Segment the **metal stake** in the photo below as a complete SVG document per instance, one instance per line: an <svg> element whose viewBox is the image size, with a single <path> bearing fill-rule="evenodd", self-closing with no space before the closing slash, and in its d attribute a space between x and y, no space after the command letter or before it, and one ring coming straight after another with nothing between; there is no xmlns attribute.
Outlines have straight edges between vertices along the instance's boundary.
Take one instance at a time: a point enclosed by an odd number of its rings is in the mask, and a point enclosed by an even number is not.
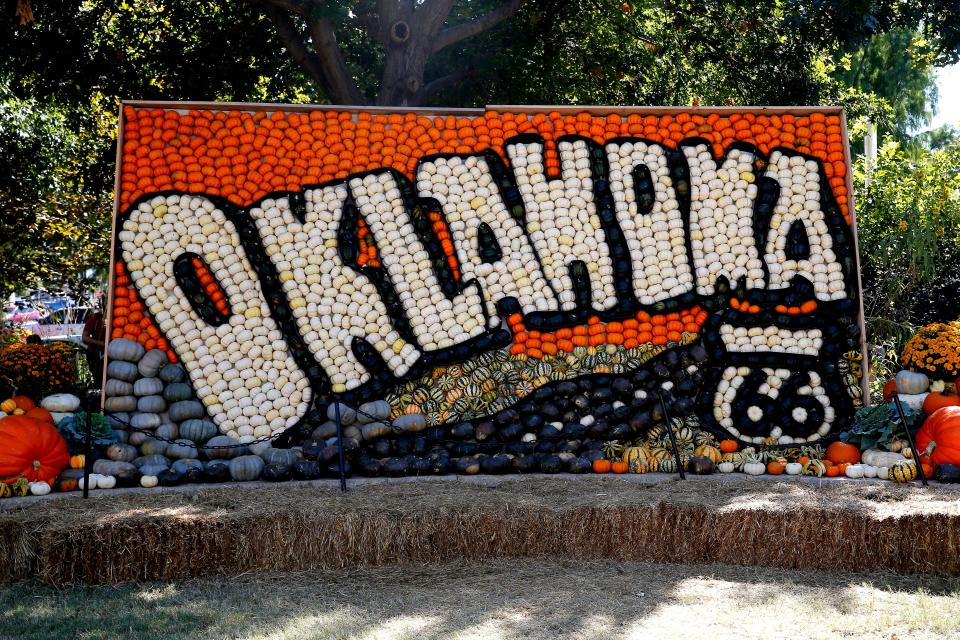
<svg viewBox="0 0 960 640"><path fill-rule="evenodd" d="M893 394L894 405L899 415L905 431L910 448L913 454L914 461L921 481L924 486L928 486L928 482L920 459L921 452L916 449L914 438L910 431L905 414L902 407L901 403L897 394Z"/></svg>
<svg viewBox="0 0 960 640"><path fill-rule="evenodd" d="M335 418L337 429L339 467L340 487L343 492L347 491L345 468L345 457L343 445L343 435L340 410L339 405L339 400L335 399Z"/></svg>
<svg viewBox="0 0 960 640"><path fill-rule="evenodd" d="M89 411L85 411L89 408L89 399L85 397L84 408L82 406L85 423L85 438L84 477L83 498L88 498L89 492L90 475L92 464L92 422Z"/></svg>
<svg viewBox="0 0 960 640"><path fill-rule="evenodd" d="M658 390L658 394L665 424L669 437L680 478L685 481L685 473L676 441L666 403L663 396L662 392Z"/></svg>

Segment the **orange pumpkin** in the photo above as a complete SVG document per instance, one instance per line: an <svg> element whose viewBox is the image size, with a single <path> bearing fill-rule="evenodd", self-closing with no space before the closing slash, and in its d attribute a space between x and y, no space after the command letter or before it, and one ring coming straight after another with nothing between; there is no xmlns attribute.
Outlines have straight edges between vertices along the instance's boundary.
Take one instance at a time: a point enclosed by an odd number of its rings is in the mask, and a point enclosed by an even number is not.
<svg viewBox="0 0 960 640"><path fill-rule="evenodd" d="M960 406L960 395L945 392L929 393L923 403L923 412L930 415L939 409L948 406Z"/></svg>
<svg viewBox="0 0 960 640"><path fill-rule="evenodd" d="M611 461L606 459L598 459L593 461L592 466L594 473L604 474L611 471L612 465Z"/></svg>
<svg viewBox="0 0 960 640"><path fill-rule="evenodd" d="M737 451L739 447L737 441L732 439L723 439L719 444L719 448L722 453L733 453Z"/></svg>
<svg viewBox="0 0 960 640"><path fill-rule="evenodd" d="M960 406L948 406L937 410L928 417L916 435L915 441L918 451L923 452L929 451L931 461L935 464L942 464L947 463L956 464L960 463Z"/></svg>
<svg viewBox="0 0 960 640"><path fill-rule="evenodd" d="M860 462L861 457L859 449L855 446L844 442L837 441L830 444L826 451L825 458L834 464L840 464L844 463L851 464L856 464Z"/></svg>
<svg viewBox="0 0 960 640"><path fill-rule="evenodd" d="M886 382L883 388L883 397L884 401L889 401L897 391L896 378L892 378Z"/></svg>
<svg viewBox="0 0 960 640"><path fill-rule="evenodd" d="M771 475L779 475L783 474L786 465L779 461L776 460L768 462L767 467L767 473Z"/></svg>
<svg viewBox="0 0 960 640"><path fill-rule="evenodd" d="M19 396L14 396L10 399L16 404L17 408L21 409L25 412L36 407L35 403L28 397L23 395L17 395Z"/></svg>
<svg viewBox="0 0 960 640"><path fill-rule="evenodd" d="M25 411L24 417L31 418L45 422L46 422L52 425L55 424L52 414L46 409L40 407L36 407Z"/></svg>
<svg viewBox="0 0 960 640"><path fill-rule="evenodd" d="M620 461L615 461L617 462L612 462L611 467L612 472L616 474L621 474L625 473L629 470L629 466L626 462Z"/></svg>
<svg viewBox="0 0 960 640"><path fill-rule="evenodd" d="M38 420L21 416L9 416L0 419L0 477L12 477L4 481L11 484L19 475L25 477L29 482L42 481L52 484L63 469L68 465L70 457L64 440L52 425Z"/></svg>
<svg viewBox="0 0 960 640"><path fill-rule="evenodd" d="M839 466L834 465L826 468L825 473L826 477L837 477L840 475L840 471Z"/></svg>

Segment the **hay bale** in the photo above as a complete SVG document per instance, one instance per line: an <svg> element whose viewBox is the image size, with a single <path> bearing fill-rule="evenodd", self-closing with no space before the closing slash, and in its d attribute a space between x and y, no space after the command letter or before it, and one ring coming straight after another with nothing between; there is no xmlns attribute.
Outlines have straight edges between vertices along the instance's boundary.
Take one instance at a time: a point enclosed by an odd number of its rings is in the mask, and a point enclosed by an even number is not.
<svg viewBox="0 0 960 640"><path fill-rule="evenodd" d="M590 477L507 480L480 477L475 481L357 482L344 494L330 481L217 487L107 495L84 500L68 497L29 503L0 513L0 538L8 552L0 562L0 580L9 581L34 577L50 584L113 583L134 580L167 580L258 571L338 569L401 563L520 557L606 558L675 563L718 563L799 569L878 570L960 575L960 505L953 490L841 483L823 486L763 481L664 481L653 484Z"/></svg>

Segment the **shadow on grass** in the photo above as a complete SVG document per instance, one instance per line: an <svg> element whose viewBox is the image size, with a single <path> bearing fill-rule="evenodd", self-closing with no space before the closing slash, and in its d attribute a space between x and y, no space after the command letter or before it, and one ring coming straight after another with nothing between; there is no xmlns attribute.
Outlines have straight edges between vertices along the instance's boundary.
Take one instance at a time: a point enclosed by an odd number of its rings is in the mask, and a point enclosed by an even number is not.
<svg viewBox="0 0 960 640"><path fill-rule="evenodd" d="M352 571L246 575L221 579L58 589L31 584L8 585L0 588L0 638L27 640L54 638L273 638L283 640L342 638L594 638L598 637L679 638L863 637L940 638L960 636L960 579L874 574L836 574L711 565L694 566L545 559L519 559L439 565L410 565Z"/></svg>

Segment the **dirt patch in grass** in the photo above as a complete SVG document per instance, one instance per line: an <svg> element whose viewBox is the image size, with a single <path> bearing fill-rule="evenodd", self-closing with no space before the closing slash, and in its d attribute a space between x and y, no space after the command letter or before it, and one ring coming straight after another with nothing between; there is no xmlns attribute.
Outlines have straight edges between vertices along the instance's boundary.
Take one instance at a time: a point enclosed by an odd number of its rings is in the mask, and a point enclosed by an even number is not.
<svg viewBox="0 0 960 640"><path fill-rule="evenodd" d="M0 637L37 640L71 637L93 640L119 638L237 638L287 640L350 638L486 640L591 638L737 638L741 639L800 638L909 638L913 640L960 638L960 579L874 573L842 574L709 565L690 566L593 560L564 560L545 558L441 564L409 564L356 570L247 575L228 578L61 589L28 584L0 587Z"/></svg>
<svg viewBox="0 0 960 640"><path fill-rule="evenodd" d="M142 494L103 495L89 500L38 501L0 512L0 540L10 552L0 559L0 575L9 580L36 578L52 584L105 583L270 571L353 568L411 562L442 562L516 557L609 558L634 561L718 563L804 569L875 570L960 574L960 507L955 490L846 482L818 486L794 482L697 480L646 484L608 479L528 478L495 482L489 486L466 482L432 481L358 485L345 494L328 485L294 484L205 488L191 493L155 491Z"/></svg>

